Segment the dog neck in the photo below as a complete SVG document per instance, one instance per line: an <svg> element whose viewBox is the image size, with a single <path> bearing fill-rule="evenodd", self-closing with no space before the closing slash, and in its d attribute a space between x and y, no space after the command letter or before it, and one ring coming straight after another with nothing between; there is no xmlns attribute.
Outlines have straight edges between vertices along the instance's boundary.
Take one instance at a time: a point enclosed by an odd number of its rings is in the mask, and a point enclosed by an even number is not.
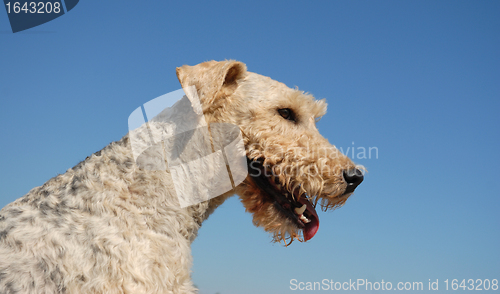
<svg viewBox="0 0 500 294"><path fill-rule="evenodd" d="M168 170L158 170L152 171L142 169L135 164L130 147L128 136L124 136L120 141L114 142L90 156L62 175L58 176L64 178L68 185L85 185L88 175L96 175L96 179L91 179L93 183L97 182L100 184L85 188L89 190L89 198L84 200L89 204L81 204L83 209L86 205L102 206L102 211L113 211L118 217L130 214L135 215L142 215L143 219L128 220L132 226L135 221L137 226L142 222L149 229L158 233L171 234L171 227L179 227L179 233L192 242L195 238L198 230L203 222L228 198L235 194L232 190L206 201L182 208L176 194L172 178ZM77 203L83 202L79 199Z"/></svg>

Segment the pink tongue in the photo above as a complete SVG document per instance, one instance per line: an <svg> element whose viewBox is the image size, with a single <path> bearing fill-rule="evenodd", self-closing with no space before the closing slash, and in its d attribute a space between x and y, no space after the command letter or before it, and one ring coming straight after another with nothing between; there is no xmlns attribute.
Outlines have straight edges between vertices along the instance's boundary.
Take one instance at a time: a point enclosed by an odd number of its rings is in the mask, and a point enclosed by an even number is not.
<svg viewBox="0 0 500 294"><path fill-rule="evenodd" d="M315 209L310 202L305 197L301 197L298 201L299 203L308 205L307 206L307 210L310 214L311 215L307 217L312 221L306 224L305 223L305 228L303 229L304 241L307 241L314 237L314 236L317 232L319 228L319 218Z"/></svg>

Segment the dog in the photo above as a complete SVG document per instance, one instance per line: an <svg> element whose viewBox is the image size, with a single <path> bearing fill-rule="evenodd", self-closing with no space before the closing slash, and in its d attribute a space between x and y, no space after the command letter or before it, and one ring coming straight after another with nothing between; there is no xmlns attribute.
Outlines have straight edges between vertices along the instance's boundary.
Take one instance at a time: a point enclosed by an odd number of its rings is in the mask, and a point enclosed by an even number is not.
<svg viewBox="0 0 500 294"><path fill-rule="evenodd" d="M246 175L241 182L232 181L234 188L190 205L181 205L182 196L175 187L182 183L176 182L167 162L162 170L141 167L139 158L134 157L132 143L139 135L131 133L90 156L66 172L51 179L43 185L35 188L0 211L0 293L197 293L190 277L191 259L190 246L204 220L230 196L238 195L246 210L253 215L253 223L271 234L273 240L288 245L294 240L307 241L314 237L319 228L318 205L325 210L341 207L363 180L363 168L356 165L319 134L315 124L326 112L326 102L264 76L247 71L245 63L230 60L220 62L212 61L177 68L177 76L184 89L195 89L194 93L209 130L218 123L234 126L241 137ZM190 156L196 156L197 148L179 150Z"/></svg>

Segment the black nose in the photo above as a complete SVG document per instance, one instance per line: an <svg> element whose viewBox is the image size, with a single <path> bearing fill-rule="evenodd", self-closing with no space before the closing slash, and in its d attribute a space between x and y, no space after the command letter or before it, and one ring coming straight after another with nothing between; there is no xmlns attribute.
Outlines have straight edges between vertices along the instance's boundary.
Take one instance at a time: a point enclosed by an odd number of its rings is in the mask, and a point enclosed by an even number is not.
<svg viewBox="0 0 500 294"><path fill-rule="evenodd" d="M346 181L347 185L346 189L345 194L353 192L358 185L362 182L364 178L363 174L360 170L356 168L352 168L352 169L345 170L343 173L344 179Z"/></svg>

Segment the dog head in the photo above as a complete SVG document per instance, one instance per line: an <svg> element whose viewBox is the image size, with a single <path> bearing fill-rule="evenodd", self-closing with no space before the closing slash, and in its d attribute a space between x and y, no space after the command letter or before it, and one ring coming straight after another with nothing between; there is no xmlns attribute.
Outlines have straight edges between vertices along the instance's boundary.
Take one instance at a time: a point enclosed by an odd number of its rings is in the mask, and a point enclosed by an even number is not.
<svg viewBox="0 0 500 294"><path fill-rule="evenodd" d="M230 123L238 126L243 136L248 165L249 176L235 189L247 211L253 214L253 222L272 234L275 241L290 242L294 240L307 241L315 235L319 227L319 219L316 209L318 204L325 210L341 207L363 179L363 169L357 166L319 133L315 124L326 112L327 103L297 89L292 89L281 83L264 76L247 72L245 64L234 61L210 61L194 66L183 66L177 69L177 76L183 88L195 85L207 123Z"/></svg>

